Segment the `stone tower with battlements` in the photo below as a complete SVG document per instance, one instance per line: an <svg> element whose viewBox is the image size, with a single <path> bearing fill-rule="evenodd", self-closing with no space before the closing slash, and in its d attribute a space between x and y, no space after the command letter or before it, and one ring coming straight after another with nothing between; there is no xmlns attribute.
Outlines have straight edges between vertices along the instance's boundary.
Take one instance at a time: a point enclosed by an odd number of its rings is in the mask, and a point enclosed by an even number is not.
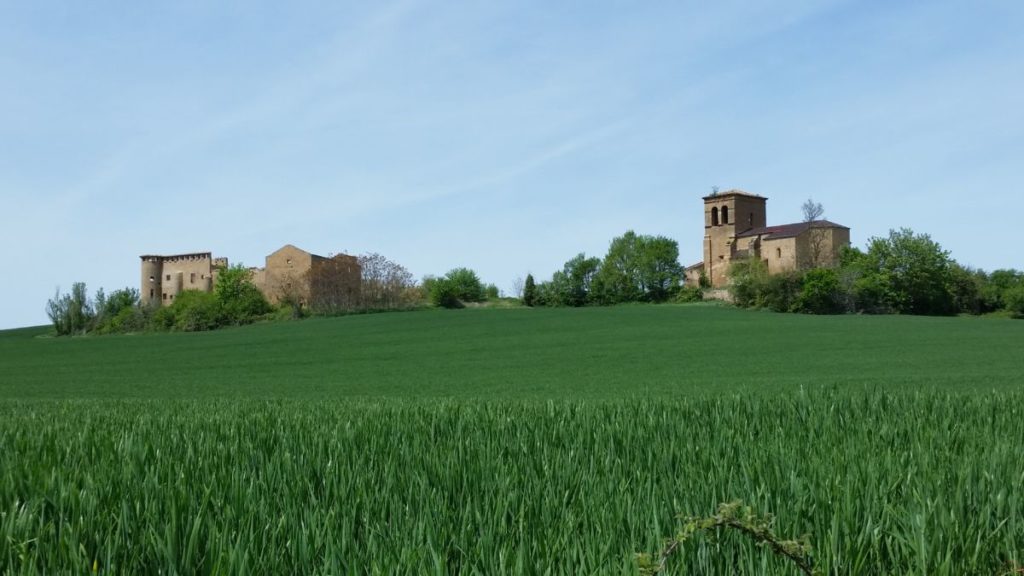
<svg viewBox="0 0 1024 576"><path fill-rule="evenodd" d="M140 298L143 305L170 305L181 291L192 289L208 292L212 290L218 270L228 267L227 258L213 258L210 252L169 255L140 255L141 265Z"/></svg>

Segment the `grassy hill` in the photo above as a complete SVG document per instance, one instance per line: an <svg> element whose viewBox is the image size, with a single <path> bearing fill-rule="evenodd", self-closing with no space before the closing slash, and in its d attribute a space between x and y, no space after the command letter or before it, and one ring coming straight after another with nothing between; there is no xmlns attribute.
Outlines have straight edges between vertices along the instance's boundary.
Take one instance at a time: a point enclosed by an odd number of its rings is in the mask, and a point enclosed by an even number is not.
<svg viewBox="0 0 1024 576"><path fill-rule="evenodd" d="M64 339L42 338L32 329L0 332L0 396L7 398L128 398L264 397L313 398L367 397L410 398L603 399L688 396L707 393L794 391L801 387L879 388L886 389L1002 390L1019 388L1024 367L1024 322L897 316L850 316L828 317L758 313L707 305L567 309L485 309L368 315L251 326L208 333L155 334Z"/></svg>
<svg viewBox="0 0 1024 576"><path fill-rule="evenodd" d="M228 574L631 574L636 552L656 553L680 525L677 513L707 515L721 503L738 498L775 517L775 532L784 537L810 534L816 566L828 574L1004 574L1024 565L1024 353L1024 322L954 318L777 315L699 305L568 309L461 310L372 315L253 326L216 332L55 339L42 328L0 332L0 574L107 573ZM682 546L665 573L794 575L793 567L733 533L697 540Z"/></svg>

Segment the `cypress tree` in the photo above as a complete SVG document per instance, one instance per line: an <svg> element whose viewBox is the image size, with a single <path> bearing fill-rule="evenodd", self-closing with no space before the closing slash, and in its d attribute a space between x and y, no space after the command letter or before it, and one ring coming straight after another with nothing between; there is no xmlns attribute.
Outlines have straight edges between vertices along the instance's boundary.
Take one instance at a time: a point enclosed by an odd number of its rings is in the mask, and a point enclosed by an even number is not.
<svg viewBox="0 0 1024 576"><path fill-rule="evenodd" d="M525 281L523 295L523 304L532 307L535 301L536 293L536 288L534 279L531 274L528 274Z"/></svg>

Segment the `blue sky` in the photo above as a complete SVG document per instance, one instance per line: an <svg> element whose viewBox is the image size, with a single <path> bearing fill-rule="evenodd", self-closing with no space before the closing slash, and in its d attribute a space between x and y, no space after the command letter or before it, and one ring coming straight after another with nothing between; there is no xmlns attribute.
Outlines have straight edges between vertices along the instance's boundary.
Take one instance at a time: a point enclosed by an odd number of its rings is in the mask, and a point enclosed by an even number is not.
<svg viewBox="0 0 1024 576"><path fill-rule="evenodd" d="M317 253L381 253L421 276L467 265L507 291L528 272L543 280L578 252L601 256L612 238L630 229L677 239L683 265L701 260L702 197L715 185L767 195L770 224L800 220L800 204L810 196L825 205L827 218L851 227L855 246L899 226L929 233L960 262L987 269L1024 266L1015 230L1024 209L1024 1L728 1L715 2L174 2L0 2L0 239L7 248L0 298L0 328L46 323L44 304L57 288L82 280L92 289L138 285L139 254L208 251L253 266L286 242Z"/></svg>

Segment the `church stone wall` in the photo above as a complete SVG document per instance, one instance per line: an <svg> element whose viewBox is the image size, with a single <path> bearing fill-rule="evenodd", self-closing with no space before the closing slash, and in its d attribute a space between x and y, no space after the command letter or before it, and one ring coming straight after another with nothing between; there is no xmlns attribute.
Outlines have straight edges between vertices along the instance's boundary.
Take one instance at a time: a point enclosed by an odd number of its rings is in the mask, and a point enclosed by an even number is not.
<svg viewBox="0 0 1024 576"><path fill-rule="evenodd" d="M762 246L761 253L767 264L769 274L776 274L797 269L798 247L798 239L794 237L774 239L767 239L762 241Z"/></svg>

